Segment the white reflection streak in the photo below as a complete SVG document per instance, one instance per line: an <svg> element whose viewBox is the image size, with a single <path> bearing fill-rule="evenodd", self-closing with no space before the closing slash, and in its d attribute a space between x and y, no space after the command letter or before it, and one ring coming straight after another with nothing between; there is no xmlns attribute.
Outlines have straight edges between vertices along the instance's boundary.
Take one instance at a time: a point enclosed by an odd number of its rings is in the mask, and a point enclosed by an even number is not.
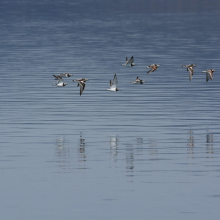
<svg viewBox="0 0 220 220"><path fill-rule="evenodd" d="M116 162L117 160L117 155L118 153L117 148L118 140L117 136L113 136L115 137L110 137L110 153L113 158L113 161Z"/></svg>
<svg viewBox="0 0 220 220"><path fill-rule="evenodd" d="M69 159L69 149L66 149L65 146L65 137L63 136L59 137L61 138L56 139L56 153L58 160L57 162L61 165L58 165L59 167L66 168L68 167Z"/></svg>
<svg viewBox="0 0 220 220"><path fill-rule="evenodd" d="M117 140L118 142L116 135L115 137L111 137L110 140L110 144L111 148L117 148Z"/></svg>

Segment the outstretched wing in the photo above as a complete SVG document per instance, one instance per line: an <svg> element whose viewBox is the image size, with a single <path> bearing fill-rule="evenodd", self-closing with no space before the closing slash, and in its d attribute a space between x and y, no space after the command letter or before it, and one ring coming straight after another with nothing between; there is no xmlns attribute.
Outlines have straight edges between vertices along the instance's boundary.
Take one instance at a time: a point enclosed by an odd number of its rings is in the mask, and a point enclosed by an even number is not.
<svg viewBox="0 0 220 220"><path fill-rule="evenodd" d="M213 78L213 71L210 70L210 77L212 81Z"/></svg>
<svg viewBox="0 0 220 220"><path fill-rule="evenodd" d="M129 63L133 63L134 61L134 60L133 56L132 56L129 61Z"/></svg>
<svg viewBox="0 0 220 220"><path fill-rule="evenodd" d="M83 92L85 87L85 83L81 81L78 82L78 83L80 86L80 97Z"/></svg>
<svg viewBox="0 0 220 220"><path fill-rule="evenodd" d="M189 67L188 66L187 71L189 71L189 79L191 82L192 77L194 72L193 67Z"/></svg>
<svg viewBox="0 0 220 220"><path fill-rule="evenodd" d="M208 82L208 81L210 77L209 78L209 74L210 73L206 72L206 82Z"/></svg>
<svg viewBox="0 0 220 220"><path fill-rule="evenodd" d="M56 80L62 79L62 76L58 75L52 75L54 76Z"/></svg>
<svg viewBox="0 0 220 220"><path fill-rule="evenodd" d="M129 60L126 56L126 63L124 65L130 64L133 63L134 60L133 55Z"/></svg>
<svg viewBox="0 0 220 220"><path fill-rule="evenodd" d="M113 88L117 88L117 86L118 82L117 77L115 73L113 80L112 86Z"/></svg>
<svg viewBox="0 0 220 220"><path fill-rule="evenodd" d="M126 60L125 64L122 64L126 66L128 64L129 60L126 56Z"/></svg>
<svg viewBox="0 0 220 220"><path fill-rule="evenodd" d="M62 85L64 83L63 78L61 78L57 81L57 85Z"/></svg>
<svg viewBox="0 0 220 220"><path fill-rule="evenodd" d="M208 70L206 74L206 81L208 81L210 78L212 81L213 77L213 73L212 70ZM207 79L208 77L208 80Z"/></svg>
<svg viewBox="0 0 220 220"><path fill-rule="evenodd" d="M150 73L156 70L153 69L150 69L147 73Z"/></svg>
<svg viewBox="0 0 220 220"><path fill-rule="evenodd" d="M110 89L116 89L117 87L117 85L118 83L116 74L115 73L112 83L110 79Z"/></svg>

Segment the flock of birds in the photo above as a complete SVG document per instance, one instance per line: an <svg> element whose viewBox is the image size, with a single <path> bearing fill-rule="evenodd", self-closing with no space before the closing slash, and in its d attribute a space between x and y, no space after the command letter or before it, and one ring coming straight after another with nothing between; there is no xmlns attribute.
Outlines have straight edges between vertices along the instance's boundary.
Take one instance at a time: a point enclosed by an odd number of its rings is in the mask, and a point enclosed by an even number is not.
<svg viewBox="0 0 220 220"><path fill-rule="evenodd" d="M54 85L52 86L56 86L60 87L68 85L65 83L64 82L63 78L67 78L73 75L68 73L67 73L63 73L59 75L53 75L57 81L58 82ZM106 90L109 91L113 91L111 92L119 91L119 89L117 87L118 82L116 74L115 74L112 82L110 79L110 88ZM82 78L80 79L76 79L72 81L77 82L78 82L77 87L81 86L80 87L80 96L81 96L85 88L85 82L89 80L88 79ZM193 68L197 66L194 64L187 64L189 65L184 65L181 67L185 67L189 73L189 80L191 81L194 71L194 69ZM207 69L209 70L202 71L202 73L206 73L206 81L207 83L209 79L212 80L213 78L214 69ZM134 57L132 56L129 60L126 56L126 60L125 64L122 64L122 66L129 66L131 67L136 65L134 62ZM145 67L150 69L147 73L155 72L160 65L156 64L153 64ZM142 80L137 76L136 80L130 83L137 84L142 84L146 82Z"/></svg>

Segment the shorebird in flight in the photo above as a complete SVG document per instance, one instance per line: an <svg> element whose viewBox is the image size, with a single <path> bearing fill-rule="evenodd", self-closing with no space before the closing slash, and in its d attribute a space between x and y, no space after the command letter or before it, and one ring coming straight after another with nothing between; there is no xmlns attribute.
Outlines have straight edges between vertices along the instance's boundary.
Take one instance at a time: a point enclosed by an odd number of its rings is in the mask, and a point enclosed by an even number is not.
<svg viewBox="0 0 220 220"><path fill-rule="evenodd" d="M119 91L119 89L117 87L118 82L116 74L115 74L113 79L113 83L110 79L110 88L106 90L109 91L113 91L111 92Z"/></svg>
<svg viewBox="0 0 220 220"><path fill-rule="evenodd" d="M136 80L130 83L137 84L142 84L146 82L140 79L139 79L138 75L136 79Z"/></svg>
<svg viewBox="0 0 220 220"><path fill-rule="evenodd" d="M201 72L206 73L206 81L207 83L210 78L212 81L213 78L213 74L215 70L213 69L209 69Z"/></svg>
<svg viewBox="0 0 220 220"><path fill-rule="evenodd" d="M146 73L150 73L156 71L157 69L160 65L156 64L151 64L150 66L146 66L146 68L152 68Z"/></svg>
<svg viewBox="0 0 220 220"><path fill-rule="evenodd" d="M58 80L62 78L67 78L73 75L68 73L67 73L63 73L59 75L53 75L55 78L56 79Z"/></svg>
<svg viewBox="0 0 220 220"><path fill-rule="evenodd" d="M133 55L129 60L126 56L126 63L124 64L121 65L123 66L130 66L131 67L137 64L134 63L134 60Z"/></svg>
<svg viewBox="0 0 220 220"><path fill-rule="evenodd" d="M89 80L88 79L82 78L80 79L76 79L72 81L77 82L78 82L77 87L80 86L80 96L81 96L84 90L85 86L85 82Z"/></svg>
<svg viewBox="0 0 220 220"><path fill-rule="evenodd" d="M73 80L74 82L83 81L85 82L90 80L86 79L87 78L79 78L81 79L77 79ZM79 85L78 84L78 86L79 86Z"/></svg>
<svg viewBox="0 0 220 220"><path fill-rule="evenodd" d="M181 67L186 67L187 69L188 72L189 70L189 80L191 81L194 71L194 69L193 68L197 66L194 64L187 64L189 65L184 65Z"/></svg>
<svg viewBox="0 0 220 220"><path fill-rule="evenodd" d="M54 85L52 86L58 86L59 87L66 86L68 84L64 83L63 78L59 78L61 79L58 79L57 83Z"/></svg>

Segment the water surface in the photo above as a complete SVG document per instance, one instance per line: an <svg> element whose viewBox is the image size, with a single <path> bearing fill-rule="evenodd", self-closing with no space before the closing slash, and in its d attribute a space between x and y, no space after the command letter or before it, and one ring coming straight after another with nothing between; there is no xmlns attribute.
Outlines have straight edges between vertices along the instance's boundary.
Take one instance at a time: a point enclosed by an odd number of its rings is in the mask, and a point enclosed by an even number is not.
<svg viewBox="0 0 220 220"><path fill-rule="evenodd" d="M212 11L212 16L203 9L193 12L185 10L174 12L167 10L154 13L141 11L140 0L135 9L119 7L114 11L111 5L107 10L98 0L93 4L88 1L73 3L69 1L59 2L32 3L28 1L22 1L11 5L6 2L2 3L5 9L0 25L1 69L2 74L0 120L1 150L0 157L1 179L1 219L153 219L218 219L219 213L220 150L219 125L219 45L219 27L215 25L219 18L219 11ZM65 80L68 86L61 88L51 86L56 83L52 75L65 72L70 72L74 76ZM109 82L116 72L118 78L120 91L116 93L108 92ZM88 78L83 95L79 96L79 87L71 80L81 77ZM189 81L188 71L180 66L190 63L197 64L192 81ZM215 68L214 79L206 83L203 70ZM121 66L125 61L125 57L134 56L136 66L131 68ZM162 65L153 73L147 74L146 66L155 63ZM130 84L138 76L146 82L143 86Z"/></svg>

